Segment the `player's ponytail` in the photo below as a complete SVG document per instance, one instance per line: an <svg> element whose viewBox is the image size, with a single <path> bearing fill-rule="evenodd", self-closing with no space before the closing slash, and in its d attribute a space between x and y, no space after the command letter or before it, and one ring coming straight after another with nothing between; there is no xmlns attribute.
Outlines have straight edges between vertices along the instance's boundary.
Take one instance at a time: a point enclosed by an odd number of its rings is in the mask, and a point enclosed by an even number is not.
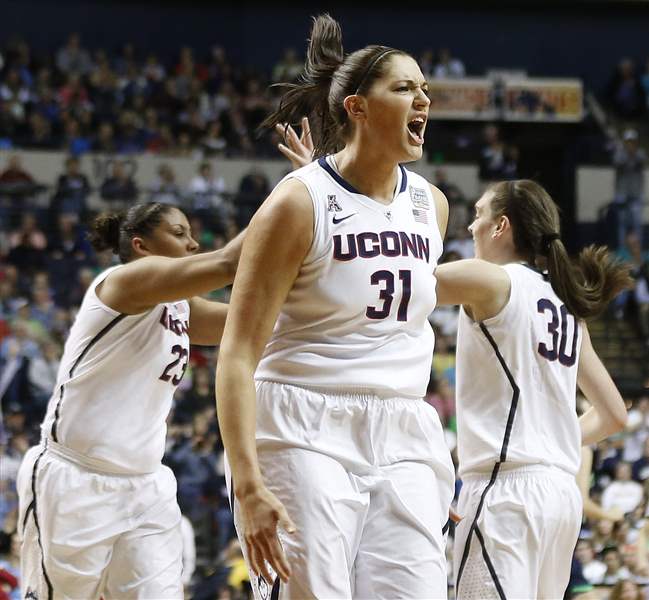
<svg viewBox="0 0 649 600"><path fill-rule="evenodd" d="M402 51L382 46L368 46L349 55L344 55L340 24L327 14L314 17L304 71L297 83L276 84L286 90L280 101L278 108L263 121L260 128L273 128L277 123L297 125L303 116L308 116L311 124L315 158L338 151L342 146L349 133L349 122L343 100L350 95L366 93L377 78L381 76L388 61L384 59L393 54L406 54Z"/></svg>
<svg viewBox="0 0 649 600"><path fill-rule="evenodd" d="M560 220L558 208L546 190L537 183L529 179L497 183L490 188L494 195L491 202L492 218L507 216L511 224L515 249L518 255L530 264L546 270L553 289L572 314L581 319L588 319L600 315L612 299L621 291L633 285L628 266L614 259L605 247L589 246L580 252L576 259L571 259L560 237Z"/></svg>
<svg viewBox="0 0 649 600"><path fill-rule="evenodd" d="M96 252L111 249L113 253L118 255L122 263L128 262L132 257L132 251L131 240L135 237L145 237L151 234L160 223L163 217L174 206L155 202L148 202L134 205L125 212L102 213L96 217L90 227L88 238Z"/></svg>

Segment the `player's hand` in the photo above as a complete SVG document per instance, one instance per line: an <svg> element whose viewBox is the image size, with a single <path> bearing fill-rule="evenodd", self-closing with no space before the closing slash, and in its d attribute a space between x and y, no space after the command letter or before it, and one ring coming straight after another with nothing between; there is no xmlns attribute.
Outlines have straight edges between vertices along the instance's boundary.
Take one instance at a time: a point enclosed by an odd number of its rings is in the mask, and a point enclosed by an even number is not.
<svg viewBox="0 0 649 600"><path fill-rule="evenodd" d="M282 154L290 160L294 169L302 167L310 163L313 159L313 151L314 149L309 122L307 117L303 117L301 121L301 134L299 137L291 125L285 124L276 124L276 132L284 139L284 143L278 144L278 148Z"/></svg>
<svg viewBox="0 0 649 600"><path fill-rule="evenodd" d="M455 524L459 523L462 519L463 517L453 510L453 508L449 508L449 519L455 523Z"/></svg>
<svg viewBox="0 0 649 600"><path fill-rule="evenodd" d="M251 567L256 576L262 575L268 584L272 585L273 580L268 569L267 562L285 583L292 573L278 537L278 526L290 533L294 533L296 529L281 502L266 488L262 486L258 490L239 499L245 543Z"/></svg>

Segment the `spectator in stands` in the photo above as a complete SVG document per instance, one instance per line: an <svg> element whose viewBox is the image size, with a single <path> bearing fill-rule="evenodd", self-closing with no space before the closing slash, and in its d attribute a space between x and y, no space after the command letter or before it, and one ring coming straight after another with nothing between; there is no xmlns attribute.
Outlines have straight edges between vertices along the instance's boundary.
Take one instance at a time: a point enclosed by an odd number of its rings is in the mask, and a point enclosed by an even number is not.
<svg viewBox="0 0 649 600"><path fill-rule="evenodd" d="M631 574L627 568L623 565L618 547L613 546L604 549L602 553L603 559L606 566L606 570L601 580L596 583L607 585L614 585L621 581L629 578Z"/></svg>
<svg viewBox="0 0 649 600"><path fill-rule="evenodd" d="M129 154L143 152L145 145L144 135L139 126L139 120L135 111L129 110L123 110L120 114L118 120L119 135L118 138L118 152L124 154Z"/></svg>
<svg viewBox="0 0 649 600"><path fill-rule="evenodd" d="M111 210L125 208L130 204L136 201L138 196L138 189L125 161L119 160L115 160L112 164L112 174L106 178L101 185L101 198L109 202Z"/></svg>
<svg viewBox="0 0 649 600"><path fill-rule="evenodd" d="M239 228L244 228L270 192L270 183L264 173L260 170L253 167L250 171L243 176L239 183L239 187L234 201L235 215L236 222Z"/></svg>
<svg viewBox="0 0 649 600"><path fill-rule="evenodd" d="M205 161L199 165L197 174L190 180L188 188L188 195L191 211L202 219L206 226L211 229L221 229L229 216L229 212L224 195L225 191L225 182L222 176L217 176L211 162Z"/></svg>
<svg viewBox="0 0 649 600"><path fill-rule="evenodd" d="M615 189L614 202L617 208L618 222L618 246L621 246L628 231L634 231L642 244L643 233L642 228L645 197L644 180L644 168L647 163L647 156L644 150L639 146L638 132L634 129L626 129L622 136L622 140L615 143L612 161L615 168Z"/></svg>
<svg viewBox="0 0 649 600"><path fill-rule="evenodd" d="M611 80L608 85L607 94L608 101L613 109L619 117L631 120L636 119L644 115L646 110L646 100L643 87L636 72L636 67L634 61L629 58L623 58L618 64L615 72Z"/></svg>
<svg viewBox="0 0 649 600"><path fill-rule="evenodd" d="M82 131L79 121L73 118L69 118L65 123L64 136L65 150L74 156L79 156L91 150L91 140Z"/></svg>
<svg viewBox="0 0 649 600"><path fill-rule="evenodd" d="M288 83L296 81L299 76L302 72L304 67L303 61L299 59L296 50L291 47L284 49L282 57L273 67L271 77L273 82L278 83Z"/></svg>
<svg viewBox="0 0 649 600"><path fill-rule="evenodd" d="M28 120L29 130L20 145L35 149L50 150L54 149L60 146L59 141L53 132L51 122L47 119L39 112L33 112Z"/></svg>
<svg viewBox="0 0 649 600"><path fill-rule="evenodd" d="M43 266L46 258L45 250L47 241L43 232L39 227L35 215L29 212L23 214L20 225L17 229L11 230L8 237L9 247L9 253L7 257L7 261L16 266L23 274L30 274L35 270Z"/></svg>
<svg viewBox="0 0 649 600"><path fill-rule="evenodd" d="M649 397L642 396L635 402L628 412L627 424L625 430L625 439L622 457L625 462L634 463L642 458L646 444L649 439ZM634 467L633 477L636 481L640 481L645 478L639 479L636 475L636 468ZM642 468L642 465L638 465L638 469Z"/></svg>
<svg viewBox="0 0 649 600"><path fill-rule="evenodd" d="M40 352L30 360L27 375L30 384L34 403L43 412L34 419L39 422L42 418L48 401L56 385L56 379L62 353L60 345L53 340L46 338L40 342Z"/></svg>
<svg viewBox="0 0 649 600"><path fill-rule="evenodd" d="M87 198L91 190L89 181L85 174L81 173L79 158L72 156L65 160L65 172L59 176L55 193L52 201L51 208L55 215L62 213L71 213L80 215L82 219L86 212L87 206Z"/></svg>
<svg viewBox="0 0 649 600"><path fill-rule="evenodd" d="M22 184L20 183L33 184L35 181L31 174L23 168L20 157L17 155L12 155L8 160L5 168L0 175L0 184Z"/></svg>
<svg viewBox="0 0 649 600"><path fill-rule="evenodd" d="M418 60L422 72L427 80L434 78L435 58L434 51L430 48L426 48L421 54Z"/></svg>
<svg viewBox="0 0 649 600"><path fill-rule="evenodd" d="M168 163L163 163L158 167L157 176L149 188L149 196L148 200L152 202L157 202L165 204L182 205L184 200L183 195L179 186L176 182L176 177L173 169Z"/></svg>
<svg viewBox="0 0 649 600"><path fill-rule="evenodd" d="M78 216L73 213L60 213L57 218L55 230L50 237L48 266L48 270L55 293L55 303L60 306L69 306L70 297L80 269L90 264L92 256L92 249L86 237L84 229L80 226Z"/></svg>
<svg viewBox="0 0 649 600"><path fill-rule="evenodd" d="M34 286L32 293L32 301L30 305L30 318L36 320L43 326L46 331L52 328L54 321L56 308L53 298L52 290L48 287L42 286Z"/></svg>
<svg viewBox="0 0 649 600"><path fill-rule="evenodd" d="M81 41L78 33L72 33L69 37L66 45L60 48L56 55L56 64L59 70L66 74L74 73L80 75L85 75L89 73L92 65L91 59L88 51L81 47Z"/></svg>
<svg viewBox="0 0 649 600"><path fill-rule="evenodd" d="M629 579L620 579L613 587L609 596L608 595L608 600L645 600L645 595L640 587L633 581Z"/></svg>
<svg viewBox="0 0 649 600"><path fill-rule="evenodd" d="M601 502L603 510L609 510L616 507L622 510L625 514L631 512L639 505L643 498L643 488L638 482L631 480L631 465L622 461L615 466L615 479L607 486L602 494Z"/></svg>
<svg viewBox="0 0 649 600"><path fill-rule="evenodd" d="M470 220L470 208L464 195L457 185L449 181L447 170L440 166L435 171L435 178L434 183L444 194L447 197L449 205L449 214L447 226L447 238L454 238L460 235L460 230L464 230L468 227Z"/></svg>
<svg viewBox="0 0 649 600"><path fill-rule="evenodd" d="M440 48L438 55L438 59L433 72L434 78L462 78L465 74L465 68L463 62L459 59L452 56L448 48Z"/></svg>
<svg viewBox="0 0 649 600"><path fill-rule="evenodd" d="M20 72L16 69L10 69L6 75L4 81L0 86L0 98L8 108L9 112L16 123L22 124L26 118L26 106L31 100L31 95L29 89L21 80Z"/></svg>
<svg viewBox="0 0 649 600"><path fill-rule="evenodd" d="M200 148L205 158L225 155L227 151L227 141L222 133L222 124L219 119L215 119L208 124L206 134L200 139Z"/></svg>
<svg viewBox="0 0 649 600"><path fill-rule="evenodd" d="M92 145L92 150L99 153L114 154L117 150L117 146L114 134L114 126L109 122L102 122L100 125Z"/></svg>
<svg viewBox="0 0 649 600"><path fill-rule="evenodd" d="M500 133L499 129L496 125L490 124L483 129L484 142L480 149L478 158L479 174L479 179L483 188L496 181L516 179L519 175L518 170L519 151L517 147L505 144L500 138Z"/></svg>
<svg viewBox="0 0 649 600"><path fill-rule="evenodd" d="M601 561L596 558L593 546L592 541L588 539L582 538L578 540L575 552L576 557L580 561L584 578L590 583L595 585L601 582L606 572L606 565Z"/></svg>
<svg viewBox="0 0 649 600"><path fill-rule="evenodd" d="M9 553L0 559L0 590L4 591L6 600L22 600L23 597L20 588L20 550L21 544L19 534L14 530L9 535L9 544L10 546ZM0 599L2 595L0 592Z"/></svg>

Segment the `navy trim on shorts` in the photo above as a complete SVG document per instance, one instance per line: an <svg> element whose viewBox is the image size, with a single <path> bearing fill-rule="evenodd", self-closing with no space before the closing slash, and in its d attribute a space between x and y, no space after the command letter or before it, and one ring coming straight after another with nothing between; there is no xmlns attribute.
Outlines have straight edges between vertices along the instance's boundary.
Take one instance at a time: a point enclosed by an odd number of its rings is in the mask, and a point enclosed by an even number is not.
<svg viewBox="0 0 649 600"><path fill-rule="evenodd" d="M506 600L505 594L494 567L492 562L487 552L485 543L481 532L480 531L478 526L476 524L475 530L476 536L480 543L482 550L482 554L490 574L498 592L500 600Z"/></svg>
<svg viewBox="0 0 649 600"><path fill-rule="evenodd" d="M455 589L457 595L459 592L459 586L469 553L473 532L477 530L477 522L483 507L486 495L489 490L495 483L501 464L506 462L508 448L520 394L520 390L499 349L497 344L489 332L484 323L480 323L480 329L485 336L492 347L501 366L512 388L512 398L499 459L495 464L489 481L482 494L472 523L466 541L458 571ZM487 562L487 556L483 545L483 556ZM501 598L506 598L502 592ZM490 560L487 564L489 569ZM492 577L496 574L494 570ZM501 587L499 594L503 591Z"/></svg>
<svg viewBox="0 0 649 600"><path fill-rule="evenodd" d="M33 513L35 528L36 526L38 544L41 552L41 563L43 575L47 585L48 591L48 600L53 600L53 587L45 568L43 547L41 539L41 533L37 513L36 488L36 480L38 464L41 458L46 451L45 447L37 458L34 464L32 474L32 501L28 510L27 515L30 507Z"/></svg>
<svg viewBox="0 0 649 600"><path fill-rule="evenodd" d="M279 600L280 588L280 580L279 576L277 576L274 583L271 591L270 600Z"/></svg>
<svg viewBox="0 0 649 600"><path fill-rule="evenodd" d="M442 535L446 534L446 533L449 529L451 523L451 519L449 518L445 524L442 529Z"/></svg>
<svg viewBox="0 0 649 600"><path fill-rule="evenodd" d="M93 345L101 339L105 335L116 325L128 315L124 314L121 314L110 322L99 332L95 336L86 346L72 366L69 372L69 379L73 376L74 371ZM57 432L57 427L60 416L60 410L63 399L65 384L61 384L59 401L58 402L55 411L55 416L51 431L51 436L54 441L58 443Z"/></svg>
<svg viewBox="0 0 649 600"><path fill-rule="evenodd" d="M355 194L364 195L348 182L338 173L335 170L327 161L325 157L320 157L318 161L319 166L323 168L339 185L350 192ZM401 173L401 180L398 194L402 193L406 190L407 184L407 175L404 167L400 163L398 166Z"/></svg>

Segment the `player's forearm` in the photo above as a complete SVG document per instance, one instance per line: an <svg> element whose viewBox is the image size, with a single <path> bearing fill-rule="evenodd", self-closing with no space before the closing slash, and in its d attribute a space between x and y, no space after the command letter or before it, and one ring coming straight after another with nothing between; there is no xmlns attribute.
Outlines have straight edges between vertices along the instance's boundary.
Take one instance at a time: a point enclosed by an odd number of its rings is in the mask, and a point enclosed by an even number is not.
<svg viewBox="0 0 649 600"><path fill-rule="evenodd" d="M232 360L221 352L216 375L216 390L217 412L220 430L227 458L232 474L234 492L239 498L256 490L263 483L257 457L255 432L256 428L256 396L253 375L254 369L236 360Z"/></svg>
<svg viewBox="0 0 649 600"><path fill-rule="evenodd" d="M614 434L619 432L621 429L618 421L609 419L604 419L595 407L590 407L579 419L582 438L582 445L588 445L599 442Z"/></svg>

